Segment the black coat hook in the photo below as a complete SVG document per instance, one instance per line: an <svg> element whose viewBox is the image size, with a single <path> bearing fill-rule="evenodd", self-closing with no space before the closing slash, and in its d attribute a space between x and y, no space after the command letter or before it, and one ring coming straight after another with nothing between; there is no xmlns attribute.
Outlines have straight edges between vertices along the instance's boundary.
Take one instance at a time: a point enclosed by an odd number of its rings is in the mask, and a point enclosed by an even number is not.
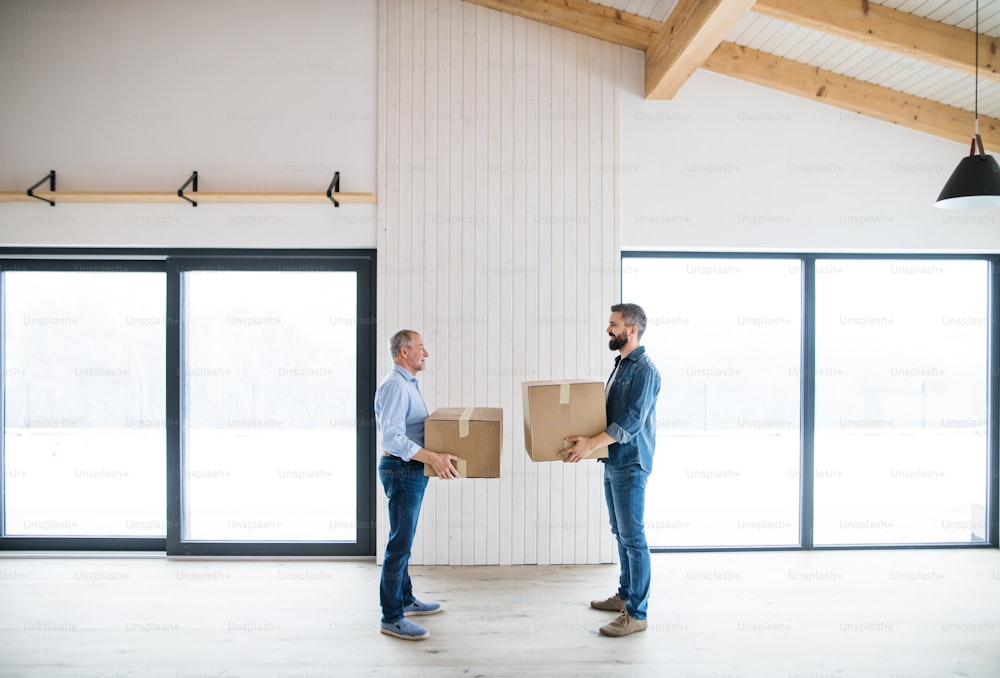
<svg viewBox="0 0 1000 678"><path fill-rule="evenodd" d="M177 193L179 197L191 203L194 207L198 207L198 203L184 195L184 189L191 185L193 193L197 193L198 189L198 171L194 171L187 181L187 182L178 189Z"/></svg>
<svg viewBox="0 0 1000 678"><path fill-rule="evenodd" d="M49 182L49 192L55 192L56 188L56 171L51 169L48 174L28 189L27 190L27 196L49 203L50 206L55 206L55 202L51 200L34 195L33 190L43 183L47 181Z"/></svg>
<svg viewBox="0 0 1000 678"><path fill-rule="evenodd" d="M340 179L340 175L339 171L336 171L326 193L327 196L332 202L335 207L340 207L339 203L332 195L333 192L340 192L340 188L339 183Z"/></svg>

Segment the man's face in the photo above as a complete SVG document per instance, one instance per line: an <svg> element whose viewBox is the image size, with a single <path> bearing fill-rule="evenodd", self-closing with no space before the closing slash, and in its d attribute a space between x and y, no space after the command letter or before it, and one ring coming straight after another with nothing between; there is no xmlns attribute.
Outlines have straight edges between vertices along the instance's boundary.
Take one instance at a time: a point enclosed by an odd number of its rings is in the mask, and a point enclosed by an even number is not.
<svg viewBox="0 0 1000 678"><path fill-rule="evenodd" d="M426 349L422 337L418 334L413 336L410 347L401 347L400 352L403 366L410 370L414 374L425 369L425 361L429 354Z"/></svg>
<svg viewBox="0 0 1000 678"><path fill-rule="evenodd" d="M621 313L616 311L611 313L607 330L608 335L610 336L609 345L610 350L614 351L619 350L628 343L629 329L625 324Z"/></svg>

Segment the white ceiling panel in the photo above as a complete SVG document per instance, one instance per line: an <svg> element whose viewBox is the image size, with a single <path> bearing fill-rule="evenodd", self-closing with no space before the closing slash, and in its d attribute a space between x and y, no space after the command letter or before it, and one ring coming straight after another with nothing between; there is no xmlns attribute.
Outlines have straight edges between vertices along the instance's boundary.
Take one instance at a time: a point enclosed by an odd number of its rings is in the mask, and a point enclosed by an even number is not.
<svg viewBox="0 0 1000 678"><path fill-rule="evenodd" d="M659 0L653 10L647 17L661 22L667 19L677 4L678 0Z"/></svg>

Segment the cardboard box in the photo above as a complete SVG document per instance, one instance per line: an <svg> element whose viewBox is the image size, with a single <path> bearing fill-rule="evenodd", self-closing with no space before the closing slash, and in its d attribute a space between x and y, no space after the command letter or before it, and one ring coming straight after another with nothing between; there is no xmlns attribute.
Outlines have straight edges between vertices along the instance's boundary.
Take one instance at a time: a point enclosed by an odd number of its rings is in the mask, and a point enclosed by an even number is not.
<svg viewBox="0 0 1000 678"><path fill-rule="evenodd" d="M468 478L467 462L463 460L452 462L459 474L460 478ZM431 466L427 464L424 464L424 476L437 477Z"/></svg>
<svg viewBox="0 0 1000 678"><path fill-rule="evenodd" d="M503 416L501 408L438 408L425 421L425 437L424 446L429 450L453 454L462 458L466 466L466 472L462 477L475 478L500 478L500 456L502 445ZM428 471L425 464L425 473L434 476L433 471Z"/></svg>
<svg viewBox="0 0 1000 678"><path fill-rule="evenodd" d="M564 440L570 436L582 436L591 437L605 431L607 427L604 384L600 382L581 380L522 382L524 423L524 436L526 451L533 461L563 461L564 459L556 453L572 445ZM604 447L594 451L590 458L608 458L608 448Z"/></svg>

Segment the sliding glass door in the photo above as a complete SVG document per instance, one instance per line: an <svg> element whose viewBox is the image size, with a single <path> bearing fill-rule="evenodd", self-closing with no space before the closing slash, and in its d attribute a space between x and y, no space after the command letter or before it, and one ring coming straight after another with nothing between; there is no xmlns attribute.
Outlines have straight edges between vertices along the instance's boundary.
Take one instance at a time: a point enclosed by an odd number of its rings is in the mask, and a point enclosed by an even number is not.
<svg viewBox="0 0 1000 678"><path fill-rule="evenodd" d="M310 256L241 252L143 254L132 259L0 260L3 378L3 435L0 441L0 549L163 550L172 555L370 555L374 546L374 428L371 397L374 390L374 254L333 252Z"/></svg>
<svg viewBox="0 0 1000 678"><path fill-rule="evenodd" d="M997 451L994 397L998 377L994 311L996 284L992 260L982 257L672 255L630 252L623 255L622 297L645 306L650 323L643 341L664 378L657 410L657 449L646 514L649 543L659 549L982 544L995 539Z"/></svg>
<svg viewBox="0 0 1000 678"><path fill-rule="evenodd" d="M357 476L356 434L358 341L356 331L358 277L356 271L328 270L194 270L182 272L181 297L184 331L181 338L182 374L181 458L182 498L181 538L186 542L222 542L229 543L354 541L356 536Z"/></svg>
<svg viewBox="0 0 1000 678"><path fill-rule="evenodd" d="M628 258L623 269L623 300L641 304L649 317L643 342L661 374L663 384L657 407L657 451L647 493L647 538L651 545L684 547L797 545L799 532L799 388L801 297L796 262L768 259L741 259Z"/></svg>
<svg viewBox="0 0 1000 678"><path fill-rule="evenodd" d="M99 262L47 265L26 262L3 269L3 535L28 546L52 537L67 545L82 546L78 539L164 538L166 534L165 457L165 274L148 265Z"/></svg>
<svg viewBox="0 0 1000 678"><path fill-rule="evenodd" d="M829 260L816 272L816 317L815 544L945 543L984 542L989 454L987 397L989 377L988 320L989 263L981 260Z"/></svg>

